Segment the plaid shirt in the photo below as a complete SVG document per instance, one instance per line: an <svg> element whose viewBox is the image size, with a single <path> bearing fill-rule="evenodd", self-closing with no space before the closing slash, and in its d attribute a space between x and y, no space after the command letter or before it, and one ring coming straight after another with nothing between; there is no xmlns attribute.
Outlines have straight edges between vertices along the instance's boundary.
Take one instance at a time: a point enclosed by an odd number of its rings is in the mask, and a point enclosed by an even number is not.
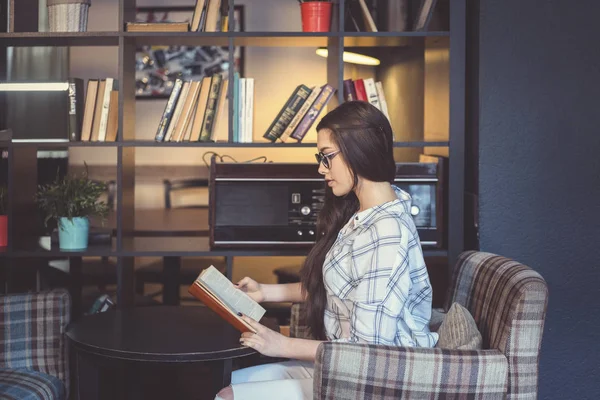
<svg viewBox="0 0 600 400"><path fill-rule="evenodd" d="M327 293L327 304L324 317L326 332L329 340L340 342L365 343L404 346L433 347L437 343L438 334L428 331L432 308L432 291L416 227L410 213L411 199L409 194L394 186L399 199L356 213L339 233L336 241L327 254L323 268L324 280Z"/></svg>

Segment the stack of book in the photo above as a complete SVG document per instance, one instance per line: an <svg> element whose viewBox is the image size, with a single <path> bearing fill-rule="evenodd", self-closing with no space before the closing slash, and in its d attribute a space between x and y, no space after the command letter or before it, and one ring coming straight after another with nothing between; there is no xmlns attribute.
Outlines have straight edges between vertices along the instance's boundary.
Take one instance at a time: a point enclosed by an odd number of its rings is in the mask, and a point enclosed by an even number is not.
<svg viewBox="0 0 600 400"><path fill-rule="evenodd" d="M224 32L228 31L229 0L197 0L191 22L178 22L164 21L158 22L146 21L128 22L126 28L128 32L186 32L190 31L195 32Z"/></svg>
<svg viewBox="0 0 600 400"><path fill-rule="evenodd" d="M380 81L376 82L371 78L367 78L365 79L360 79L354 80L350 79L344 80L343 95L345 101L351 101L356 100L368 102L376 107L385 114L389 121L389 115L385 96L382 84Z"/></svg>
<svg viewBox="0 0 600 400"><path fill-rule="evenodd" d="M335 89L330 85L308 87L307 85L301 84L296 87L267 130L263 137L271 142L286 142L292 139L301 142L317 118L335 93Z"/></svg>
<svg viewBox="0 0 600 400"><path fill-rule="evenodd" d="M118 128L119 99L118 84L118 80L111 78L104 79L89 79L88 82L82 122L80 131L69 129L69 141L116 141Z"/></svg>
<svg viewBox="0 0 600 400"><path fill-rule="evenodd" d="M165 108L154 140L160 142L176 142L189 141L193 142L204 141L227 141L228 133L228 80L218 73L212 76L203 77L200 81L184 81L177 78Z"/></svg>

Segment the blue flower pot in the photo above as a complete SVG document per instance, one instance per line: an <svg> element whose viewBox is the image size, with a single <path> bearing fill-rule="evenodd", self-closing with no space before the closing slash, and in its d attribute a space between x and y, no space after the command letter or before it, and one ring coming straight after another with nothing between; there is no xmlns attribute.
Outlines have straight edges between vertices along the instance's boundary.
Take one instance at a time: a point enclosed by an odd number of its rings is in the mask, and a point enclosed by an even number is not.
<svg viewBox="0 0 600 400"><path fill-rule="evenodd" d="M88 245L89 225L89 219L86 217L75 217L70 220L65 217L60 217L58 226L59 234L59 246L61 250L71 251L87 249Z"/></svg>

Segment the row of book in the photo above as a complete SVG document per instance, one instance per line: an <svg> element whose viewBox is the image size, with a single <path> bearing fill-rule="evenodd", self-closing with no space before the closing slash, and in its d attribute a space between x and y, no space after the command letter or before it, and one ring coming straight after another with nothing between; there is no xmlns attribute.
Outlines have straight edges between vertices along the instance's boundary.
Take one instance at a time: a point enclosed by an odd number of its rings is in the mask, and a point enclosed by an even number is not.
<svg viewBox="0 0 600 400"><path fill-rule="evenodd" d="M266 139L271 142L287 142L292 139L301 142L314 123L317 118L330 100L336 91L331 85L327 84L320 86L309 87L303 84L301 84L296 87L275 118L263 136Z"/></svg>
<svg viewBox="0 0 600 400"><path fill-rule="evenodd" d="M376 107L385 114L388 119L390 119L386 100L382 84L380 81L375 82L373 78L367 78L363 79L355 79L357 80L347 79L343 81L343 95L345 101L351 101L356 100L368 102Z"/></svg>
<svg viewBox="0 0 600 400"><path fill-rule="evenodd" d="M197 0L191 22L175 22L167 20L157 21L153 20L152 14L146 20L127 23L127 31L132 32L186 32L190 31L195 32L224 32L228 31L229 0Z"/></svg>
<svg viewBox="0 0 600 400"><path fill-rule="evenodd" d="M118 128L119 101L118 80L110 77L103 79L88 79L85 101L82 105L83 98L83 78L69 78L69 141L87 141L112 142L116 141Z"/></svg>
<svg viewBox="0 0 600 400"><path fill-rule="evenodd" d="M202 142L228 142L229 79L219 74L215 74L198 81L188 81L176 80L170 96L165 107L155 138L159 142L179 142L183 141ZM253 135L254 107L254 78L242 78L237 71L234 75L233 98L237 100L233 103L233 142L246 143L251 143Z"/></svg>
<svg viewBox="0 0 600 400"><path fill-rule="evenodd" d="M155 142L209 141L227 140L228 132L227 117L228 101L227 97L228 87L228 80L220 74L204 77L200 80L185 81L181 79L176 80L166 105L155 136Z"/></svg>

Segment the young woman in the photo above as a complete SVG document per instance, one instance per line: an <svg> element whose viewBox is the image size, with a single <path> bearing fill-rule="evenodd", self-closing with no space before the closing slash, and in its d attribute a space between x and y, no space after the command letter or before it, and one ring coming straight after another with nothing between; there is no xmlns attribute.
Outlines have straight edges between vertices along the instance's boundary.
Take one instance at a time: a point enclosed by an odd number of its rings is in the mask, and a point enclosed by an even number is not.
<svg viewBox="0 0 600 400"><path fill-rule="evenodd" d="M385 115L369 103L356 101L343 103L325 116L317 126L318 170L325 179L327 186L324 208L319 212L317 230L319 238L308 255L301 271L301 283L276 285L260 284L246 276L236 284L258 302L307 302L309 328L315 340L288 338L246 317L242 316L258 333L242 333L240 343L268 356L289 358L293 361L256 366L232 372L232 385L220 391L216 399L267 399L273 397L291 399L312 398L312 372L318 344L324 341L431 347L436 344L438 336L428 329L431 312L432 291L416 228L410 213L411 199L407 193L394 186L395 169L392 129Z"/></svg>

